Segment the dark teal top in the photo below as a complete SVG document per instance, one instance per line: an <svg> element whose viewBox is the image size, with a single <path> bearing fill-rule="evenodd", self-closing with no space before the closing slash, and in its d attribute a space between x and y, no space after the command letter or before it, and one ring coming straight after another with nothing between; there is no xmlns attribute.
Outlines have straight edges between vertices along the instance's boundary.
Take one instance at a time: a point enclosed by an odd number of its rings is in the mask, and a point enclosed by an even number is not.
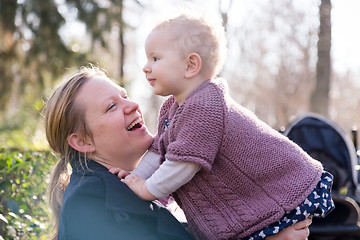
<svg viewBox="0 0 360 240"><path fill-rule="evenodd" d="M85 169L78 165L72 163L73 171L69 184L65 192L64 197L59 226L59 232L58 239L61 240L67 239L71 240L84 239L89 240L110 239L154 239L158 240L162 239L167 240L174 239L193 239L185 229L181 223L177 221L169 211L153 202L145 201L136 196L119 178L111 173L103 166L95 162L90 160L87 165L88 169Z"/></svg>

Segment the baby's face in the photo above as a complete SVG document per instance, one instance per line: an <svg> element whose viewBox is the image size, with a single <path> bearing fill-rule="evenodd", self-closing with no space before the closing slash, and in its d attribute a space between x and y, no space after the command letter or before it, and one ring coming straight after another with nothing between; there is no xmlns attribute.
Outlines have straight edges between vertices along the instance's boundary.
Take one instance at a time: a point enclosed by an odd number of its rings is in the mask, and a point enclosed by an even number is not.
<svg viewBox="0 0 360 240"><path fill-rule="evenodd" d="M147 80L152 87L155 94L163 96L173 95L176 97L181 95L186 89L186 85L185 72L187 68L187 63L185 58L180 53L178 46L178 39L174 39L174 32L168 27L161 27L153 30L148 37L145 44L145 49L147 60L147 62L143 69Z"/></svg>

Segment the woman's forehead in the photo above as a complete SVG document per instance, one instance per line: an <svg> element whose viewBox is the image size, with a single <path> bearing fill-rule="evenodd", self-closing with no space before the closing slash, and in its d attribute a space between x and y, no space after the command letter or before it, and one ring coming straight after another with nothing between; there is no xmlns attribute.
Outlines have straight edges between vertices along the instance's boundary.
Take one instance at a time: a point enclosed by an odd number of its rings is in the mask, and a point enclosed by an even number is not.
<svg viewBox="0 0 360 240"><path fill-rule="evenodd" d="M100 76L95 76L97 77L90 78L89 81L94 89L97 90L112 90L116 91L125 92L126 94L126 90L120 86L110 79L106 77Z"/></svg>
<svg viewBox="0 0 360 240"><path fill-rule="evenodd" d="M121 96L126 95L126 90L115 83L111 80L105 77L93 77L88 80L80 91L76 99L81 105L85 105L86 108L98 103L101 104L108 99L121 95Z"/></svg>

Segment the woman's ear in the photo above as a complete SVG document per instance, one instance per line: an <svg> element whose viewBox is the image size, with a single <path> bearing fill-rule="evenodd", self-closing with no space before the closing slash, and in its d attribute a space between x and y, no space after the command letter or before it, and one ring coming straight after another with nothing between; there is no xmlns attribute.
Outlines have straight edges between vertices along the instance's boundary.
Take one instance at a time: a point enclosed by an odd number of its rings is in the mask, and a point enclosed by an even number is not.
<svg viewBox="0 0 360 240"><path fill-rule="evenodd" d="M202 60L199 54L195 53L191 53L187 58L186 60L187 64L187 67L185 73L185 78L190 78L196 75L200 72L202 65Z"/></svg>
<svg viewBox="0 0 360 240"><path fill-rule="evenodd" d="M87 141L81 136L77 133L73 133L69 135L67 139L69 145L76 150L83 153L87 153L94 152L95 150L95 148L92 142Z"/></svg>

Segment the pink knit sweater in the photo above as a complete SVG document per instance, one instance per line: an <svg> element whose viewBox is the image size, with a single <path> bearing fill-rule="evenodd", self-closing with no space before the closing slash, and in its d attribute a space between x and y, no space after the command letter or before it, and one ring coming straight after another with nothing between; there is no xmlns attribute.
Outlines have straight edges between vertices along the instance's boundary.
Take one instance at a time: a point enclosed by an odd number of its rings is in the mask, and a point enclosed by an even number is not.
<svg viewBox="0 0 360 240"><path fill-rule="evenodd" d="M319 180L323 169L321 164L304 152L301 148L260 120L252 113L239 105L228 95L223 79L208 80L200 86L179 106L172 96L163 103L160 111L158 133L150 150L161 153L163 162L164 158L175 161L188 161L195 162L201 165L203 169L199 171L191 181L176 191L175 196L184 211L188 221L190 230L197 239L234 239L247 236L280 219L285 212L293 209L303 201L315 187ZM169 120L170 124L165 132L165 123Z"/></svg>

